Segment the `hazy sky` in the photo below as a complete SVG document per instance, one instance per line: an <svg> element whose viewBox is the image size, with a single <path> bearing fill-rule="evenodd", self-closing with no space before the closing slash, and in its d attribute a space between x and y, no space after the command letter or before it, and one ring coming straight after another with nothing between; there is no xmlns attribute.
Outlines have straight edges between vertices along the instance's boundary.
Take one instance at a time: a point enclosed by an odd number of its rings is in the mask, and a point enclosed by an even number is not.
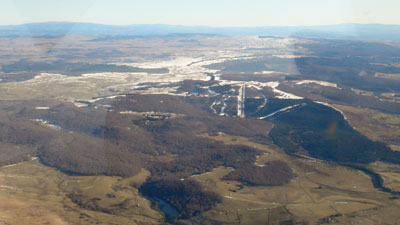
<svg viewBox="0 0 400 225"><path fill-rule="evenodd" d="M257 26L280 25L323 25L353 22L358 23L371 23L400 24L400 0L139 0L6 0L0 0L0 25L19 24L33 22L60 21L88 22L123 25L132 24L161 24L224 26Z"/></svg>

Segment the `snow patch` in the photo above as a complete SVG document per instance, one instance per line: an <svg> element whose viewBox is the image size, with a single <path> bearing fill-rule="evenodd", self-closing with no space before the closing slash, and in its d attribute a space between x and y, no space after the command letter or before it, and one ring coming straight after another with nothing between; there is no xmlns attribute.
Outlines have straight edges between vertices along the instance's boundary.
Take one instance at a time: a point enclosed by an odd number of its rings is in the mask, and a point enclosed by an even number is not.
<svg viewBox="0 0 400 225"><path fill-rule="evenodd" d="M37 107L34 109L39 110L47 110L51 108L47 107Z"/></svg>
<svg viewBox="0 0 400 225"><path fill-rule="evenodd" d="M272 88L273 92L279 95L275 98L284 99L303 99L303 97L301 97L294 95L290 93L285 92L278 89L276 88L281 84L278 82L268 82L263 84L267 85L265 86Z"/></svg>
<svg viewBox="0 0 400 225"><path fill-rule="evenodd" d="M79 108L84 107L88 107L88 104L86 103L78 102L74 102L74 105Z"/></svg>
<svg viewBox="0 0 400 225"><path fill-rule="evenodd" d="M315 83L313 84L317 84L322 86L331 87L332 87L340 89L337 84L329 82L324 81L310 80L303 80L295 83L298 85L309 84Z"/></svg>
<svg viewBox="0 0 400 225"><path fill-rule="evenodd" d="M60 130L62 129L61 126L53 124L52 124L48 121L41 119L32 119L32 121L36 122L42 125L51 129Z"/></svg>
<svg viewBox="0 0 400 225"><path fill-rule="evenodd" d="M253 73L257 75L268 74L283 74L285 73L274 71L263 71L259 72L255 72Z"/></svg>
<svg viewBox="0 0 400 225"><path fill-rule="evenodd" d="M307 104L305 103L301 103L303 104L298 104L286 107L276 111L267 115L267 116L262 117L258 118L261 120L269 118L279 113L291 110L291 109L296 108L301 106L305 106Z"/></svg>

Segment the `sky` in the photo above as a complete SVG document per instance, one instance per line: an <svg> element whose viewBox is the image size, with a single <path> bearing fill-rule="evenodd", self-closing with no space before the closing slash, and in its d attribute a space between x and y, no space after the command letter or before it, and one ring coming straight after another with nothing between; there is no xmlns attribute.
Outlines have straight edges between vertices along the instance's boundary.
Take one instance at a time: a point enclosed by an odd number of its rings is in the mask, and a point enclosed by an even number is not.
<svg viewBox="0 0 400 225"><path fill-rule="evenodd" d="M202 25L209 26L285 26L308 25L328 25L344 23L361 23L400 24L400 14L398 10L400 6L400 0L0 0L0 25L12 25L35 22L63 21L74 22L86 22L117 25L142 24Z"/></svg>

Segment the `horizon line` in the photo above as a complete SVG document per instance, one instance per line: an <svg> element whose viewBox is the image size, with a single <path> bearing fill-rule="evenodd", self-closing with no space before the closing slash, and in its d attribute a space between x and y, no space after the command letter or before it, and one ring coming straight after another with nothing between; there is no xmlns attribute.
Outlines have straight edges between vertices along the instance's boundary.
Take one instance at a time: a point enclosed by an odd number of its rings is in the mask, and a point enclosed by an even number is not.
<svg viewBox="0 0 400 225"><path fill-rule="evenodd" d="M399 24L392 23L394 24L382 23L360 23L350 22L331 24L308 25L264 25L250 26L252 25L246 26L235 26L229 25L223 26L201 25L187 25L177 24L157 23L127 24L123 25L119 24L111 24L91 22L84 22L80 21L76 22L72 21L45 21L41 22L31 22L16 24L0 25L1 26L21 26L35 24L57 23L74 24L90 24L94 25L113 26L125 27L143 25L143 26L148 25L154 25L171 26L194 27L198 27L221 28L253 28L276 27L311 27L326 26L349 25L372 25L395 26L400 26L400 22Z"/></svg>

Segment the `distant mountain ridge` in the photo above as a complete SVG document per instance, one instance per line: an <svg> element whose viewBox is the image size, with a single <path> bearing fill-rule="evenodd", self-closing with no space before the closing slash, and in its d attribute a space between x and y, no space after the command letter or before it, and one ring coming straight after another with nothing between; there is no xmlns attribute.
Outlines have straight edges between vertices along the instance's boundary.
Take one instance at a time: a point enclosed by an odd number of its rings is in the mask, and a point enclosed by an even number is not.
<svg viewBox="0 0 400 225"><path fill-rule="evenodd" d="M52 36L69 35L112 36L145 36L178 34L205 34L228 35L272 35L295 36L313 38L355 39L372 40L383 40L400 41L400 25L368 24L359 24L351 23L334 25L312 26L274 26L252 27L220 27L198 26L169 25L161 24L149 24L127 25L123 26L115 25L108 25L89 23L57 22L46 22L44 23L33 23L18 25L4 26L0 26L0 36Z"/></svg>

